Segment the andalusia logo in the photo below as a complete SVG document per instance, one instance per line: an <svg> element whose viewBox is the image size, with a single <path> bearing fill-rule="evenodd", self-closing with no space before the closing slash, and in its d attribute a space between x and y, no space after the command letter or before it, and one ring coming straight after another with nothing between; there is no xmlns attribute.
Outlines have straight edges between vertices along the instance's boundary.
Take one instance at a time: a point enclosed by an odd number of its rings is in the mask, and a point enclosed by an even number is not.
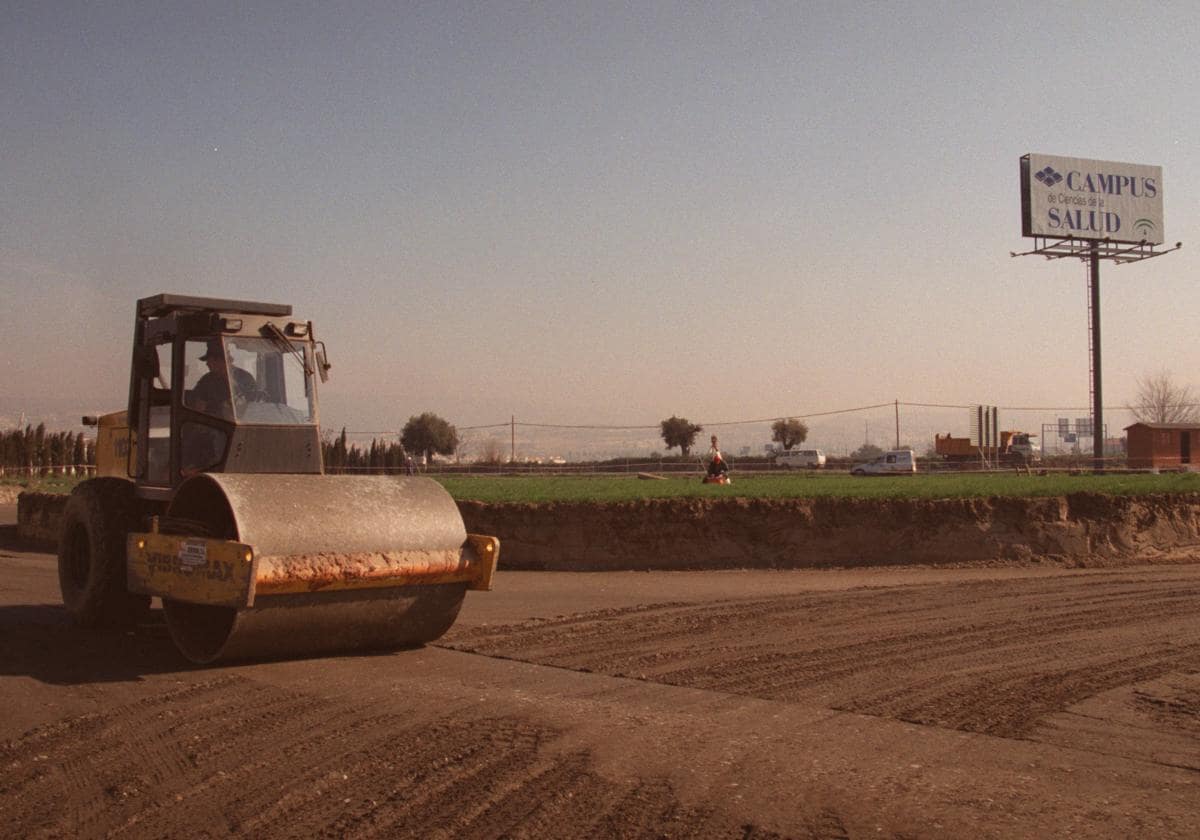
<svg viewBox="0 0 1200 840"><path fill-rule="evenodd" d="M1040 182L1051 188L1063 180L1063 176L1056 171L1052 167L1048 166L1036 173L1034 177Z"/></svg>

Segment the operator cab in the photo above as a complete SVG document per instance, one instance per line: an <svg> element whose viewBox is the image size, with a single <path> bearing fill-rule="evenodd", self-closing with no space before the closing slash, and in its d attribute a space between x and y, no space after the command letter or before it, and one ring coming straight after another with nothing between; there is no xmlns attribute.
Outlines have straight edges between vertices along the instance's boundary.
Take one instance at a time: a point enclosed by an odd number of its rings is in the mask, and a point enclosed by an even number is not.
<svg viewBox="0 0 1200 840"><path fill-rule="evenodd" d="M160 294L138 302L128 418L134 440L146 443L129 447L129 475L136 480L144 497L166 496L185 479L200 472L275 473L322 473L315 374L324 379L328 368L322 343L315 341L311 322L291 320L291 306Z"/></svg>

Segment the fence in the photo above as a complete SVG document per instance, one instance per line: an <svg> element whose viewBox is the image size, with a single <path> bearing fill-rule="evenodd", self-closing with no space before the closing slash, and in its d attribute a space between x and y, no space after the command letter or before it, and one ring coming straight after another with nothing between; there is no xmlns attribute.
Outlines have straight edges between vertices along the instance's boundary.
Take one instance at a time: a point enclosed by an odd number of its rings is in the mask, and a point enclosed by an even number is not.
<svg viewBox="0 0 1200 840"><path fill-rule="evenodd" d="M521 421L512 415L506 422L458 426L460 445L448 462L436 461L424 470L444 474L508 474L521 471L563 475L601 473L686 473L699 470L697 455L707 450L707 435L719 434L723 451L740 472L768 472L773 469L766 460L774 418L697 422L702 428L690 460L669 455L658 422L637 425L561 424ZM822 411L797 411L787 416L805 421L810 431L803 446L825 450L833 472L866 443L884 449L908 447L922 458L922 470L941 466L930 461L935 433L968 435L971 406L893 400L874 404ZM57 432L28 427L0 433L0 476L34 477L58 474L87 474L94 461L94 442L83 433ZM345 430L345 437L326 429L325 462L330 472L404 472L398 430L365 431ZM1035 432L1057 423L1060 417L1088 412L1084 407L999 407L999 427ZM1046 459L1047 469L1084 468L1090 454L1065 452L1065 461ZM1135 420L1127 408L1106 408L1110 429L1121 429ZM1124 456L1112 451L1112 467L1119 467ZM1049 455L1057 440L1042 440ZM975 469L972 465L956 465L948 469Z"/></svg>
<svg viewBox="0 0 1200 840"><path fill-rule="evenodd" d="M527 422L514 417L503 423L458 426L459 449L447 459L458 464L497 463L588 464L622 458L645 465L672 458L662 438L659 424L625 425L579 425ZM920 456L934 455L934 435L950 433L957 437L968 437L972 406L896 401L836 410L791 414L805 423L810 431L802 447L822 449L829 457L852 458L865 443L883 449L910 448ZM692 452L708 450L708 434L719 434L722 451L729 457L744 459L768 457L767 448L772 442L772 423L779 418L725 421L703 421ZM1004 430L1018 430L1035 435L1064 415L1082 410L1068 407L999 407L999 427ZM350 443L365 446L375 441L399 441L398 431L348 431ZM1109 408L1108 428L1120 431L1135 420L1127 408ZM1058 454L1073 455L1055 439L1046 441ZM1123 448L1120 440L1109 441L1112 457L1119 457Z"/></svg>

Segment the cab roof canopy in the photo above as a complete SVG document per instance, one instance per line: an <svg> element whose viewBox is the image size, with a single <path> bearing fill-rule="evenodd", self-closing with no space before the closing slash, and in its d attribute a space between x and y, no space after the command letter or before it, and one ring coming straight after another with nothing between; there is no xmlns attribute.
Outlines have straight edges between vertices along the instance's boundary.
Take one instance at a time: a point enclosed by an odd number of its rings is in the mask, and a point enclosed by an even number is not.
<svg viewBox="0 0 1200 840"><path fill-rule="evenodd" d="M137 304L137 313L140 318L160 317L175 312L203 311L276 317L289 317L292 313L291 305L167 294L159 294L149 297L140 299Z"/></svg>

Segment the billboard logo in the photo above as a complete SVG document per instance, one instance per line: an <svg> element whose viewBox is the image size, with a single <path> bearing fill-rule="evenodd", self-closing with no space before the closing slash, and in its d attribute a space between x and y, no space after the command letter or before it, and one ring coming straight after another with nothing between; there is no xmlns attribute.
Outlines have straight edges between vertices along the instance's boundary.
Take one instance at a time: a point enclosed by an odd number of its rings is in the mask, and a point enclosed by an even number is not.
<svg viewBox="0 0 1200 840"><path fill-rule="evenodd" d="M1147 236L1153 232L1156 226L1153 221L1147 218L1140 218L1134 223L1133 228L1144 236Z"/></svg>
<svg viewBox="0 0 1200 840"><path fill-rule="evenodd" d="M1034 177L1040 182L1051 188L1063 180L1063 176L1056 171L1052 167L1048 166L1036 173Z"/></svg>

